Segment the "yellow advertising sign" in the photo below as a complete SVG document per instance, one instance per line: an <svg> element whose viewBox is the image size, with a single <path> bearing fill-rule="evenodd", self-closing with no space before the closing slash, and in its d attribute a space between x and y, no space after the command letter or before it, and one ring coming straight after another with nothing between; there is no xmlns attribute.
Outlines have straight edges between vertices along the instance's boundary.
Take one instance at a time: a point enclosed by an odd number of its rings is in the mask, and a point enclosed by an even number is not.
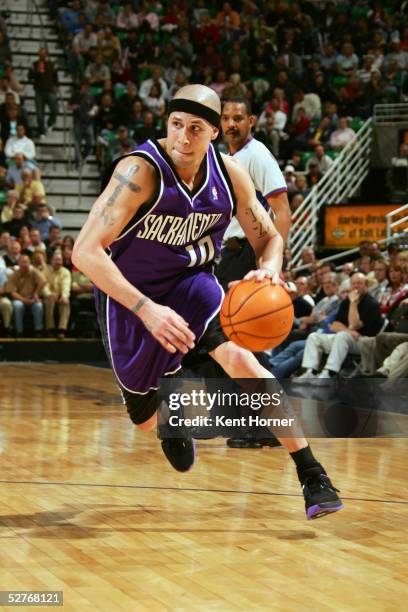
<svg viewBox="0 0 408 612"><path fill-rule="evenodd" d="M325 212L324 238L325 246L333 248L350 248L358 246L361 240L371 240L376 241L386 237L386 214L400 207L402 205L395 203L393 204L380 205L334 206L326 207ZM398 226L398 231L408 227L408 222ZM405 210L400 216L401 218L406 214ZM396 221L398 217L397 215L391 220Z"/></svg>

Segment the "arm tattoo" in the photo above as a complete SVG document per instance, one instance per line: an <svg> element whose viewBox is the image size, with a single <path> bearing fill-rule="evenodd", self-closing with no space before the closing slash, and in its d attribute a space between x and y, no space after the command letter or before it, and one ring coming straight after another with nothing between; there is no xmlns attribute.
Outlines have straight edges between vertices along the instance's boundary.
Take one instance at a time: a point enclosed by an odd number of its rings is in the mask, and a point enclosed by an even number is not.
<svg viewBox="0 0 408 612"><path fill-rule="evenodd" d="M116 179L119 183L115 188L112 194L111 194L102 210L98 209L96 211L103 220L105 225L113 225L117 217L111 209L114 205L118 197L125 187L129 188L134 193L138 193L141 191L141 187L137 184L131 181L132 176L138 172L141 167L136 164L128 169L125 174L115 171L112 178Z"/></svg>
<svg viewBox="0 0 408 612"><path fill-rule="evenodd" d="M149 298L147 296L143 296L136 304L131 310L134 314L137 314L139 311L148 300L149 302Z"/></svg>
<svg viewBox="0 0 408 612"><path fill-rule="evenodd" d="M258 210L259 206L260 205L256 204L255 205L246 209L246 214L250 215L252 218L252 225L254 229L258 232L258 238L261 238L266 235L267 232L262 223L258 218L256 214L257 209Z"/></svg>

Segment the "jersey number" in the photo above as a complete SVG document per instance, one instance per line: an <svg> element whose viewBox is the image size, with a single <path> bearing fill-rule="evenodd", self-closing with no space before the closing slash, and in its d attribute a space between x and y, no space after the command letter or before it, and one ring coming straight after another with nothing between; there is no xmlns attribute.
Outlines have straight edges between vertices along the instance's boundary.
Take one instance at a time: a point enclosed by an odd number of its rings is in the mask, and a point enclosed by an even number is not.
<svg viewBox="0 0 408 612"><path fill-rule="evenodd" d="M187 246L186 249L190 257L190 261L187 267L200 266L210 261L214 258L215 251L213 242L210 236L205 236L197 242L195 246L191 245Z"/></svg>

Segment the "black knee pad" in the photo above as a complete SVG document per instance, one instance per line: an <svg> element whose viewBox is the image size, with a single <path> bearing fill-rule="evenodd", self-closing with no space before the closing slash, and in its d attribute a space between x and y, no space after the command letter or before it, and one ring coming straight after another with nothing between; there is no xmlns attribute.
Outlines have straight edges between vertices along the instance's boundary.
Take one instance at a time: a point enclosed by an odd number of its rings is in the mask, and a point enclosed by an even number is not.
<svg viewBox="0 0 408 612"><path fill-rule="evenodd" d="M143 424L151 418L156 411L158 406L157 399L157 390L152 390L145 394L140 394L132 393L124 389L121 389L122 394L127 410L129 416L132 422L137 425Z"/></svg>

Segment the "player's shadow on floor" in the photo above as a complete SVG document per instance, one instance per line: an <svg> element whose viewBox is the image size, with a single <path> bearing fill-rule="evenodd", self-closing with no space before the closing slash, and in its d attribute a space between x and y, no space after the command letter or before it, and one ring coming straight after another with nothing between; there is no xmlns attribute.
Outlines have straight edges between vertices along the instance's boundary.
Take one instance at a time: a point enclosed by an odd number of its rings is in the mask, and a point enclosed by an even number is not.
<svg viewBox="0 0 408 612"><path fill-rule="evenodd" d="M22 514L0 515L0 540L4 537L10 538L10 534L1 534L8 529L17 530L13 537L20 537L20 530L24 530L24 537L33 538L76 540L102 538L115 533L145 533L162 535L179 533L192 534L249 534L266 536L282 540L292 540L297 541L314 539L317 535L312 531L297 529L293 530L273 528L265 526L253 528L237 527L214 528L198 527L186 524L175 527L169 526L161 527L159 522L168 523L169 519L167 510L163 508L158 509L153 506L138 505L122 507L116 507L111 504L97 504L93 506L89 505L68 510L39 512L28 514ZM92 511L99 512L98 516L93 514L83 518L85 522L98 522L100 525L82 525L72 521L76 518L80 520L80 515ZM195 513L188 518L197 525L202 525L206 515L204 511ZM228 520L234 520L234 516L228 513ZM126 523L131 525L137 523L138 527L126 526ZM242 521L242 514L235 519ZM146 525L140 525L140 521L146 521ZM114 524L108 525L109 520Z"/></svg>

